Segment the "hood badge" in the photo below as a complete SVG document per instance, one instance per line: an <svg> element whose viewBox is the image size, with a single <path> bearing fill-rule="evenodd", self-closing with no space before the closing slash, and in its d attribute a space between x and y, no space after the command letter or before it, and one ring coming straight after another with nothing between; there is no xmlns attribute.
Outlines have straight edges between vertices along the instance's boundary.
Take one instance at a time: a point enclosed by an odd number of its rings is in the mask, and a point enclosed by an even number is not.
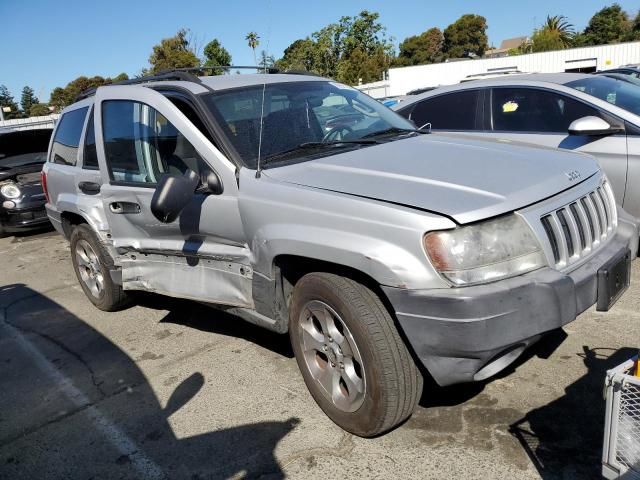
<svg viewBox="0 0 640 480"><path fill-rule="evenodd" d="M565 172L565 174L569 180L571 182L579 179L581 176L580 172L576 170L571 170L573 171Z"/></svg>

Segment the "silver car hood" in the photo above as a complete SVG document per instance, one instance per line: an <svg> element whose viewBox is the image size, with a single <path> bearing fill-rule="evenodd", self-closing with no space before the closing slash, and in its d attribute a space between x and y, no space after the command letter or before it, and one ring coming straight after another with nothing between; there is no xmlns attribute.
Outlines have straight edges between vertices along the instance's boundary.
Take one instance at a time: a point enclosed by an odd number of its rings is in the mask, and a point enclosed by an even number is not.
<svg viewBox="0 0 640 480"><path fill-rule="evenodd" d="M422 135L417 137L394 141L323 158L265 170L263 174L280 181L390 202L426 210L449 216L462 225L512 211L532 204L561 192L588 178L600 170L595 158L586 155L547 148L523 146L506 141L484 140L462 136Z"/></svg>

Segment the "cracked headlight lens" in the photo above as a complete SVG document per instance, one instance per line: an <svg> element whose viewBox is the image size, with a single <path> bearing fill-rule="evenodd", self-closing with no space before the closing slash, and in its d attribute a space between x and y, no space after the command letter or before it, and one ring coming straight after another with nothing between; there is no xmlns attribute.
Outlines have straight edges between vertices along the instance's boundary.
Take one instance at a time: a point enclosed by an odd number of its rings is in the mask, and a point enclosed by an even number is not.
<svg viewBox="0 0 640 480"><path fill-rule="evenodd" d="M465 226L450 230L426 233L423 240L425 250L435 269L454 286L465 286L485 283L515 276L546 266L545 258L540 245L532 230L520 216L512 214L506 216L473 225Z"/></svg>
<svg viewBox="0 0 640 480"><path fill-rule="evenodd" d="M14 183L6 183L0 187L0 192L5 198L10 199L15 199L20 197L21 193L20 188Z"/></svg>

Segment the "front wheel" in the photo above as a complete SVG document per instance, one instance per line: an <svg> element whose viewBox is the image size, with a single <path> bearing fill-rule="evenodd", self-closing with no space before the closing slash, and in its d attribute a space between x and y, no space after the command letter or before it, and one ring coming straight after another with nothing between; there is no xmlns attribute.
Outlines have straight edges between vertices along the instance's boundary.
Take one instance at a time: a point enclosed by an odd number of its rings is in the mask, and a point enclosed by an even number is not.
<svg viewBox="0 0 640 480"><path fill-rule="evenodd" d="M372 437L388 431L409 417L414 410L422 391L422 377L398 332L391 317L378 297L370 289L348 278L326 273L313 273L305 276L296 284L290 308L290 337L297 362L309 391L322 410L342 429L363 437Z"/></svg>

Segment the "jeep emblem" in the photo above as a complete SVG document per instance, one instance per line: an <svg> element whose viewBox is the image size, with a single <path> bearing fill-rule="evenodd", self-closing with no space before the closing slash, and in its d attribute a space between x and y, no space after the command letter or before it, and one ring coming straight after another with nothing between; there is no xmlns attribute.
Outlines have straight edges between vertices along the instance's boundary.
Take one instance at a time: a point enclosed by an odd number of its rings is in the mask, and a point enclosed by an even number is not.
<svg viewBox="0 0 640 480"><path fill-rule="evenodd" d="M565 174L569 180L569 181L573 181L578 180L581 176L581 174L576 170L572 170L574 171L565 172Z"/></svg>

